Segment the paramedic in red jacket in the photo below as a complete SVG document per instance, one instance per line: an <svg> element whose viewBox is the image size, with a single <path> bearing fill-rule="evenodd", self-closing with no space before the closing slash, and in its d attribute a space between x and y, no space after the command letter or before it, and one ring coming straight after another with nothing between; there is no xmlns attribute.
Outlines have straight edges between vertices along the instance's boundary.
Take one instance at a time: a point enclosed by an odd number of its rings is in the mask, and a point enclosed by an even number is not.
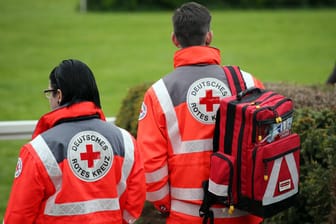
<svg viewBox="0 0 336 224"><path fill-rule="evenodd" d="M211 17L209 11L201 5L192 2L184 4L176 10L172 18L174 27L172 38L173 43L180 48L174 55L174 71L158 81L149 88L145 94L139 118L137 137L139 149L143 155L146 177L147 190L146 199L154 204L159 211L168 216L167 223L172 224L199 224L203 221L199 216L199 210L203 197L202 181L209 179L209 163L212 150L212 138L214 129L215 115L219 105L219 99L231 95L230 85L224 74L221 64L220 53L218 49L209 46L213 35L210 29L210 23ZM213 208L216 223L259 223L263 220L237 209L231 215L223 208ZM261 83L248 73L241 71L247 88L253 86L264 87Z"/></svg>
<svg viewBox="0 0 336 224"><path fill-rule="evenodd" d="M38 122L31 141L21 148L15 173L15 177L4 219L4 224L28 224L32 223L61 224L67 223L90 224L112 224L133 223L140 216L145 200L145 178L142 161L133 137L126 131L107 122L101 109L99 94L93 74L87 65L77 60L65 60L52 70L49 77L49 88L44 91L48 97L52 111L42 116Z"/></svg>

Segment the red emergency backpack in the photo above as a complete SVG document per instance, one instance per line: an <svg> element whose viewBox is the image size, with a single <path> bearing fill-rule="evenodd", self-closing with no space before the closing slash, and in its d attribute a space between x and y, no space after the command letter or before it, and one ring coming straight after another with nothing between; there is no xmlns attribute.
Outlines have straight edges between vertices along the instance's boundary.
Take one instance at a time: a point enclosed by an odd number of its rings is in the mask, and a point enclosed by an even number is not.
<svg viewBox="0 0 336 224"><path fill-rule="evenodd" d="M213 220L212 206L219 203L228 206L227 212L234 213L235 208L246 211L263 218L270 217L291 206L297 198L299 190L300 148L300 139L298 134L292 132L291 128L293 119L293 104L291 99L272 91L255 88L245 89L245 85L238 81L232 81L235 83L232 96L222 99L217 113L210 167L210 179L204 182L204 199L200 209L200 216L205 218L203 223L207 223L207 219ZM242 80L239 68L232 67L224 69L229 80Z"/></svg>

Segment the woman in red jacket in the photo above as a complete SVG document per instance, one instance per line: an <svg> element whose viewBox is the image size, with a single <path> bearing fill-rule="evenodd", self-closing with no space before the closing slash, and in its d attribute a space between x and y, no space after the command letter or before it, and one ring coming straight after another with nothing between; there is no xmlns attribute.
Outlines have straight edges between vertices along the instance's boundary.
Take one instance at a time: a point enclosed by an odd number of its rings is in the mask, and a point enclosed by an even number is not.
<svg viewBox="0 0 336 224"><path fill-rule="evenodd" d="M99 94L93 74L87 65L77 60L65 60L52 70L49 77L49 88L44 92L48 98L52 111L42 116L35 129L32 140L21 148L15 173L15 177L4 220L4 224L54 223L52 224L77 223L103 224L132 223L140 216L145 201L145 180L142 162L133 137L126 131L107 122L101 109Z"/></svg>

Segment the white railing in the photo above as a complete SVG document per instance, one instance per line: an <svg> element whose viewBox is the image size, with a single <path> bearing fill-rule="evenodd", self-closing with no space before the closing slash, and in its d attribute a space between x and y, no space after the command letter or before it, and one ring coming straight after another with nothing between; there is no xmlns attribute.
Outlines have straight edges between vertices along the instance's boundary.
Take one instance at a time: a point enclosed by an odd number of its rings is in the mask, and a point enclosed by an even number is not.
<svg viewBox="0 0 336 224"><path fill-rule="evenodd" d="M21 121L0 121L0 140L6 140L25 139L30 139L37 123L37 121L35 120L23 120ZM114 123L115 121L115 117L106 117L107 121L110 122Z"/></svg>

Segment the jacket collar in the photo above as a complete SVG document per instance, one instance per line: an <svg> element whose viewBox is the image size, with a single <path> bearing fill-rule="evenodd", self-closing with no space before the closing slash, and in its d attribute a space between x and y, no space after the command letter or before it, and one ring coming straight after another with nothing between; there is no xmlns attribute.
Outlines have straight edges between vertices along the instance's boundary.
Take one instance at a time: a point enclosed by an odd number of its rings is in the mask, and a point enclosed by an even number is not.
<svg viewBox="0 0 336 224"><path fill-rule="evenodd" d="M62 120L71 119L88 116L97 115L100 119L105 120L105 117L101 109L95 106L96 105L92 102L81 102L69 106L65 106L52 111L48 113L47 113L40 118L37 124L33 133L32 138L35 138L36 136L53 127L60 123Z"/></svg>
<svg viewBox="0 0 336 224"><path fill-rule="evenodd" d="M221 64L220 51L219 49L211 47L205 46L191 46L193 47L189 47L181 49L175 52L174 59L174 68L181 66L189 65L202 64Z"/></svg>

